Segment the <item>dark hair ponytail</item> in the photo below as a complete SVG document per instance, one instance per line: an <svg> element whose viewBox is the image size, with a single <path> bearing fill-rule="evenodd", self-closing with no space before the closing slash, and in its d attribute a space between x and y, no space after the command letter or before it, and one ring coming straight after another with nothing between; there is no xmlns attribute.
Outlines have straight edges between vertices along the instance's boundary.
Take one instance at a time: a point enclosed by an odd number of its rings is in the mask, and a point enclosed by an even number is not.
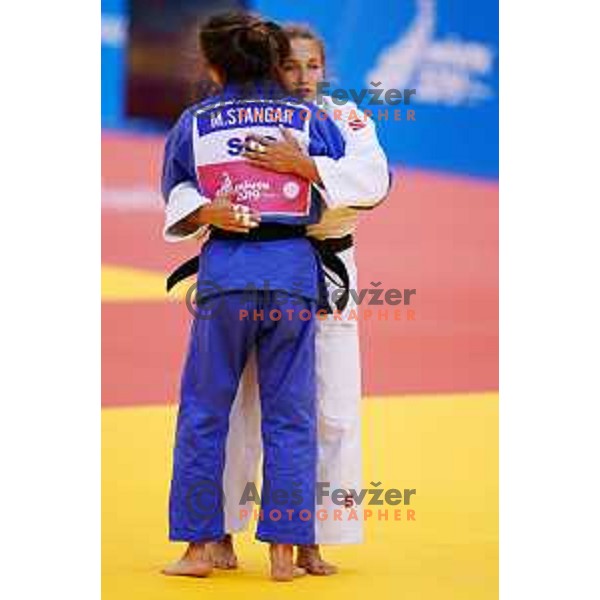
<svg viewBox="0 0 600 600"><path fill-rule="evenodd" d="M208 63L220 69L228 82L243 83L276 79L276 67L287 58L290 52L289 41L282 28L276 24L245 13L228 13L210 17L200 29L200 42L201 48Z"/></svg>

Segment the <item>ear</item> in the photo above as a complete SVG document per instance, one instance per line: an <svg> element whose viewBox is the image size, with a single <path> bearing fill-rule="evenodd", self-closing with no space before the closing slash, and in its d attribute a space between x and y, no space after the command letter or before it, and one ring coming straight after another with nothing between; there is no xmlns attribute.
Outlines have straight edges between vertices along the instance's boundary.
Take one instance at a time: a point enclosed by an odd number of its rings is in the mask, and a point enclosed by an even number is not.
<svg viewBox="0 0 600 600"><path fill-rule="evenodd" d="M211 80L221 87L224 85L225 81L224 73L217 66L207 65L207 72Z"/></svg>

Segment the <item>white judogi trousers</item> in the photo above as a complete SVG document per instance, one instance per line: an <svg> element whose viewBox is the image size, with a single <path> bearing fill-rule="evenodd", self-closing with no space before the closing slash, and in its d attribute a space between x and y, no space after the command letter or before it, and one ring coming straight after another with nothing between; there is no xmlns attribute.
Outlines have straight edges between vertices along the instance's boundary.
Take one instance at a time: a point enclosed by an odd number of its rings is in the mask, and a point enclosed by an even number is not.
<svg viewBox="0 0 600 600"><path fill-rule="evenodd" d="M359 491L362 485L361 420L361 388L358 320L348 320L348 316L357 308L352 296L339 321L332 315L317 323L316 367L318 398L318 454L317 481L330 493L317 507L315 539L317 544L348 544L361 543L363 536L363 518L360 506L341 506L332 502L331 495L335 489ZM261 454L260 407L255 361L252 356L245 369L230 416L224 475L225 511L225 525L227 533L235 533L246 529L255 508L254 503L239 504L249 482L256 482L256 489L261 490L256 480ZM357 289L356 265L354 258L354 246L338 254L348 270L351 289ZM327 278L329 295L337 287Z"/></svg>

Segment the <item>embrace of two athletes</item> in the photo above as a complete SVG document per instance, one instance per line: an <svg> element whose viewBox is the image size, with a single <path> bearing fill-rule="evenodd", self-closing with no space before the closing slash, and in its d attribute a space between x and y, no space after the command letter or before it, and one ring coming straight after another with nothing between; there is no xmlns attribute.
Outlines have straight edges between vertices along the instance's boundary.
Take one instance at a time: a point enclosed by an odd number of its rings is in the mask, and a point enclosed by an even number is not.
<svg viewBox="0 0 600 600"><path fill-rule="evenodd" d="M317 34L303 26L282 26L245 12L211 16L200 28L200 44L209 75L221 92L185 110L169 134L164 155L162 191L165 202L164 238L173 242L203 243L193 273L198 282L212 280L220 291L198 296L197 303L212 314L210 319L193 318L181 384L169 509L170 540L188 543L183 557L163 569L166 575L207 577L214 568L238 568L234 535L248 527L250 510L243 510L244 489L257 478L261 454L263 490L256 537L269 545L272 580L288 582L301 575L334 575L338 569L322 557L321 546L362 543L361 519L318 519L316 501L316 482L327 482L332 489L359 490L362 476L360 415L361 383L358 325L352 320L300 318L301 311L314 317L320 309L333 312L328 300L334 290L356 288L357 277L353 238L361 211L375 208L389 193L390 180L387 162L372 121L364 118L365 127L352 127L360 110L350 102L340 108L326 96L318 107L314 103L319 82L325 80L326 50ZM291 319L239 319L240 310L248 314L290 311ZM335 309L342 312L358 309L351 296L341 292ZM227 119L226 114L251 109L253 119ZM285 120L266 118L275 111L286 114ZM261 292L248 296L248 284Z"/></svg>

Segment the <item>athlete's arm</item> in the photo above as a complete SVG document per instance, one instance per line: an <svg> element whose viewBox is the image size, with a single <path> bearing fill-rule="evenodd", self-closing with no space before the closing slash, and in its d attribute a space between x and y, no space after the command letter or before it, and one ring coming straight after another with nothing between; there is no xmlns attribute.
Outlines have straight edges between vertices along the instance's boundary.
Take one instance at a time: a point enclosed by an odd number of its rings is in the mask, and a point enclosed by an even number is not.
<svg viewBox="0 0 600 600"><path fill-rule="evenodd" d="M260 224L260 214L251 208L232 202L233 192L227 193L218 193L215 198L202 205L195 211L188 215L171 228L171 234L180 237L177 239L185 239L191 236L197 237L202 234L206 227L211 225L229 231L246 233Z"/></svg>
<svg viewBox="0 0 600 600"><path fill-rule="evenodd" d="M307 156L291 133L284 127L279 128L283 138L279 141L257 136L248 136L248 140L256 144L247 143L245 147L244 156L255 165L270 170L283 173L291 173L306 179L312 183L323 185L313 157Z"/></svg>
<svg viewBox="0 0 600 600"><path fill-rule="evenodd" d="M379 143L375 127L371 119L366 117L354 104L347 107L333 109L328 106L330 116L343 137L345 146L343 155L337 158L329 156L307 156L287 130L280 128L284 139L279 141L262 138L256 138L257 145L246 147L245 157L257 166L280 172L294 173L324 188L326 192L326 202L329 208L344 206L362 209L373 208L385 198L389 190L390 181L387 159Z"/></svg>
<svg viewBox="0 0 600 600"><path fill-rule="evenodd" d="M163 232L164 239L173 242L200 237L209 225L232 231L245 232L258 225L260 217L255 211L251 211L232 203L230 194L221 194L213 200L203 195L198 185L195 171L191 132L193 115L191 111L185 111L167 137L164 156L161 185L162 193L165 203L165 222Z"/></svg>
<svg viewBox="0 0 600 600"><path fill-rule="evenodd" d="M372 120L368 118L352 102L340 107L333 104L329 98L325 98L325 108L341 133L345 143L344 155L336 160L326 156L317 156L313 159L326 193L326 202L329 208L345 206L362 209L372 208L381 202L389 194L390 178L387 159L379 143L375 126Z"/></svg>

